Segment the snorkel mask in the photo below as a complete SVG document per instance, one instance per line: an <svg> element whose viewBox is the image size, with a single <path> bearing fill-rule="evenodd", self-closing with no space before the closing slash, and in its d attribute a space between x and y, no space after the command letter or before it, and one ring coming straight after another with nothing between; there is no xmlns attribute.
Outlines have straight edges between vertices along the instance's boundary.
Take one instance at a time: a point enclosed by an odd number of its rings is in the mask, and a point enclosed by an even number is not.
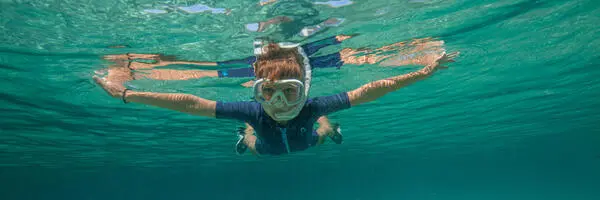
<svg viewBox="0 0 600 200"><path fill-rule="evenodd" d="M302 81L295 79L286 79L274 81L266 79L262 79L256 80L253 86L254 98L256 101L269 108L279 109L293 106L293 108L284 112L272 112L271 117L277 121L285 121L293 119L299 114L308 98L312 74L311 73L311 68L308 57L303 50L298 44L288 43L278 43L281 48L296 48L303 59L302 62L304 69L304 76ZM264 54L264 42L260 40L254 42L254 54L257 56Z"/></svg>

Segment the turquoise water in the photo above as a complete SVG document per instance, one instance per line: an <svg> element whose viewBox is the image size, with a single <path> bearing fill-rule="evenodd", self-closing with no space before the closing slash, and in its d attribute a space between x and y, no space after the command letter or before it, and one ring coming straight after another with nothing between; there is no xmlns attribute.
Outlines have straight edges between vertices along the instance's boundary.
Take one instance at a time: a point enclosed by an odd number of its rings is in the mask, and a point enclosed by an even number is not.
<svg viewBox="0 0 600 200"><path fill-rule="evenodd" d="M296 1L285 1L261 7L254 1L113 1L52 1L0 0L0 21L0 199L146 199L344 199L357 200L390 199L554 199L587 200L600 198L600 49L600 3L593 1L508 0L452 1L433 0L409 1L358 0L349 5L337 8ZM448 51L461 51L458 62L428 79L367 104L331 115L331 120L342 124L346 142L341 145L328 145L283 157L236 156L233 151L236 122L207 119L142 105L125 104L108 96L90 80L95 71L109 65L100 59L101 55L131 52L172 54L184 59L212 61L245 57L251 54L253 38L263 36L298 42L312 41L333 35L351 33L362 34L326 51L332 52L343 47L375 47L413 38L438 37L446 42ZM325 95L350 90L370 81L412 71L417 67L383 68L372 65L358 66L348 65L339 69L316 70L312 96ZM216 100L243 100L248 98L250 91L238 85L247 79L207 79L187 81L135 81L130 84L144 91L189 93ZM342 17L346 19L340 26L328 29L308 39L294 36L297 27L271 27L261 33L247 31L244 24L265 20L278 15L300 16L306 19L294 25L310 25L331 17ZM229 14L219 12L189 13L174 9L162 14L148 13L143 9L163 9L160 5L190 6L195 4L231 10ZM121 44L131 48L113 49L106 47Z"/></svg>

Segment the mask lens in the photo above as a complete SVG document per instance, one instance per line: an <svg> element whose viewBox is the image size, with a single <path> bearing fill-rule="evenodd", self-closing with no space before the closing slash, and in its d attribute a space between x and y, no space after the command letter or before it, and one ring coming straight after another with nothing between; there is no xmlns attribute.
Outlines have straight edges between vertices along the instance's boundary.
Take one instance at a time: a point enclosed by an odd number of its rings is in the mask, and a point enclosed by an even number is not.
<svg viewBox="0 0 600 200"><path fill-rule="evenodd" d="M300 90L298 86L294 85L289 85L282 88L283 92L283 93L285 97L289 103L293 103L299 100L300 96Z"/></svg>
<svg viewBox="0 0 600 200"><path fill-rule="evenodd" d="M276 91L276 89L273 85L269 84L263 84L261 88L261 93L264 99L268 101L270 101Z"/></svg>
<svg viewBox="0 0 600 200"><path fill-rule="evenodd" d="M301 100L302 92L302 85L296 82L265 82L259 86L261 97L263 99L266 101L276 101L280 99L276 99L281 98L280 100L287 101L288 104L294 104Z"/></svg>

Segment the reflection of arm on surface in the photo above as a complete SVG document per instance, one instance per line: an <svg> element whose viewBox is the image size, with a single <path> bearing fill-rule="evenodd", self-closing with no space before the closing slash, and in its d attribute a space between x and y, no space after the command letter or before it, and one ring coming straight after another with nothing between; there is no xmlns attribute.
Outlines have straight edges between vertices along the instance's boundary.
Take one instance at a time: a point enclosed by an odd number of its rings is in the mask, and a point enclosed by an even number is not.
<svg viewBox="0 0 600 200"><path fill-rule="evenodd" d="M362 48L355 49L347 48L340 51L340 57L345 64L378 64L381 66L393 66L416 65L426 65L430 62L431 58L439 56L445 51L443 46L444 42L440 40L434 40L431 38L425 38L421 39L415 39L409 42L399 42L381 47L376 49Z"/></svg>
<svg viewBox="0 0 600 200"><path fill-rule="evenodd" d="M218 70L184 70L162 69L153 69L151 70L141 70L135 71L134 75L135 79L141 79L145 78L157 80L185 80L198 79L206 77L218 77Z"/></svg>

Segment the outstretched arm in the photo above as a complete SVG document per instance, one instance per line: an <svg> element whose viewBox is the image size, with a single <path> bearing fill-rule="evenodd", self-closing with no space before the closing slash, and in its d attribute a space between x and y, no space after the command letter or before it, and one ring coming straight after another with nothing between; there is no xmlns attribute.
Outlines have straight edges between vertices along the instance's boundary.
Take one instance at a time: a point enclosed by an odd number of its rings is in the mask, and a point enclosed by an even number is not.
<svg viewBox="0 0 600 200"><path fill-rule="evenodd" d="M414 72L381 80L375 81L364 85L352 91L348 92L348 95L351 105L354 106L375 100L381 97L390 92L392 92L416 82L424 79L428 77L434 73L438 69L444 67L443 64L450 62L454 62L453 58L457 56L459 53L445 54L436 59L431 62L419 71Z"/></svg>
<svg viewBox="0 0 600 200"><path fill-rule="evenodd" d="M116 98L120 98L125 102L133 102L155 106L196 115L211 117L215 117L216 105L215 101L208 100L195 96L187 94L173 94L161 93L139 92L128 90L121 84L111 82L99 77L94 77L95 82L101 86L109 95Z"/></svg>
<svg viewBox="0 0 600 200"><path fill-rule="evenodd" d="M128 90L122 98L128 102L133 102L150 105L173 110L191 114L196 115L211 117L215 117L216 102L198 97L193 95L185 94L172 94L162 93L140 92L130 91Z"/></svg>

